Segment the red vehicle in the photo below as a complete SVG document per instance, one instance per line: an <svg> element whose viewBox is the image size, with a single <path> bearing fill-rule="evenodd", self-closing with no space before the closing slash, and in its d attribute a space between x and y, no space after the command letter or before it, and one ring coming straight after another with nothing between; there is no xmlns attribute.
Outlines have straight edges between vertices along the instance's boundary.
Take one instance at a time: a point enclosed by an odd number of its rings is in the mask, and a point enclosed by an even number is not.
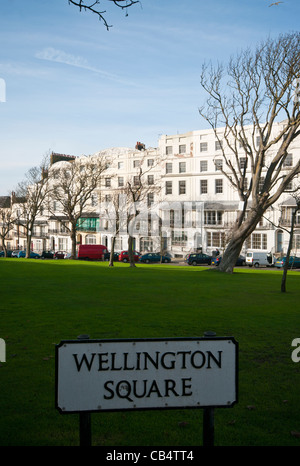
<svg viewBox="0 0 300 466"><path fill-rule="evenodd" d="M129 262L129 256L128 251L122 251L119 256L119 261L125 262ZM133 251L134 255L134 261L136 262L140 259L138 258L142 255L138 252L136 251Z"/></svg>
<svg viewBox="0 0 300 466"><path fill-rule="evenodd" d="M64 259L64 258L66 254L64 251L58 251L54 253L54 259Z"/></svg>
<svg viewBox="0 0 300 466"><path fill-rule="evenodd" d="M78 255L78 259L87 260L104 260L104 255L108 253L106 246L93 244L91 245L79 245Z"/></svg>

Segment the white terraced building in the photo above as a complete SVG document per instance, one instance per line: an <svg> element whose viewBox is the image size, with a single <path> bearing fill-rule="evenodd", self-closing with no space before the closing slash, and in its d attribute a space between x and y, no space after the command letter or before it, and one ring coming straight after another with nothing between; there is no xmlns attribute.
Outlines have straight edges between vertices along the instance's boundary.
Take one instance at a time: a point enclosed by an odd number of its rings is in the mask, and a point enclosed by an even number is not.
<svg viewBox="0 0 300 466"><path fill-rule="evenodd" d="M220 135L217 139L213 130L201 130L178 135L161 137L159 143L159 152L167 155L163 179L166 199L192 203L191 227L188 241L185 232L178 229L173 231L168 245L174 254L179 256L197 248L202 248L204 252L211 253L217 249L221 251L224 249L228 232L237 218L238 211L242 210L242 204L235 189L227 178L220 170L225 166L221 148L222 141L222 129L220 129ZM244 244L242 253L246 253L248 249L260 250L280 255L287 250L289 235L288 231L291 225L292 211L295 205L295 200L292 195L293 189L300 185L298 177L276 203L265 214L256 229ZM289 153L282 168L283 174L299 161L300 153L300 138L289 147ZM300 212L295 222L298 228L295 232L294 253L300 250ZM239 161L241 168L245 162L245 156L241 147ZM279 134L282 124L278 123L274 128ZM259 144L259 137L254 136L253 140L254 144ZM224 143L224 151L227 156L231 150L227 150ZM268 156L274 156L275 146ZM250 126L249 131L250 140L252 130ZM267 167L268 160L264 163Z"/></svg>
<svg viewBox="0 0 300 466"><path fill-rule="evenodd" d="M217 139L213 130L201 130L175 135L165 135L159 138L158 147L146 149L142 144L138 143L135 149L125 148L113 148L96 153L92 157L107 156L111 162L103 176L102 186L94 194L78 225L77 234L77 244L105 244L110 250L113 234L110 230L108 219L103 214L103 202L109 202L115 192L121 192L129 179L134 184L141 166L143 185L147 190L146 205L159 215L163 221L159 228L157 217L153 216L152 227L147 231L139 229L139 222L135 223L134 240L134 248L140 252L159 251L161 246L174 257L183 258L187 253L199 250L210 254L217 249L222 252L225 247L229 231L242 207L237 192L222 171L225 167L221 146L229 157L230 152L225 145L221 128ZM298 177L289 188L266 213L255 230L244 244L242 254L251 249L271 252L275 255L280 255L287 251L292 212L295 202L291 192L299 183ZM70 238L64 226L55 217L37 219L37 227L32 239L33 250L49 249L70 251L71 245ZM299 138L291 144L282 169L283 174L300 159L300 143ZM127 250L128 231L123 231L117 235L115 251ZM297 218L293 253L298 254L300 247L300 213ZM232 159L232 163L239 163L242 168L246 158L241 147L239 161ZM259 142L249 126L249 136L254 146ZM38 236L39 220L42 220L43 240ZM280 132L283 123L277 123L274 127L274 131ZM277 150L275 145L269 153L270 157ZM75 163L80 163L82 157L77 157ZM269 164L267 155L265 165Z"/></svg>

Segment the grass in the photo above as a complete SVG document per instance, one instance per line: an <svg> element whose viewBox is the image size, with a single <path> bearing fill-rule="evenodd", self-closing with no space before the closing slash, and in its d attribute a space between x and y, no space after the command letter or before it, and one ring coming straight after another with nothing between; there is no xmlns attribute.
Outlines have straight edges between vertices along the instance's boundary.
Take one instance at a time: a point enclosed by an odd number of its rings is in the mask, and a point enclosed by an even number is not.
<svg viewBox="0 0 300 466"><path fill-rule="evenodd" d="M69 261L41 261L21 259L0 259L1 288L0 319L0 337L6 341L6 362L0 366L1 396L0 446L71 446L79 443L78 414L61 415L55 408L55 344L65 339L76 339L79 334L87 334L92 338L158 338L203 336L205 331L214 330L218 336L234 336L239 343L239 401L232 409L215 409L215 445L230 446L300 446L300 416L299 397L300 365L291 360L291 341L300 337L300 302L299 271L288 271L287 293L280 293L282 270L264 270L238 269L230 276L202 267L178 267L171 265L140 265L135 269L121 263L110 269L107 263L85 263ZM202 444L202 410L176 410L100 413L92 414L92 445L167 446L197 446Z"/></svg>

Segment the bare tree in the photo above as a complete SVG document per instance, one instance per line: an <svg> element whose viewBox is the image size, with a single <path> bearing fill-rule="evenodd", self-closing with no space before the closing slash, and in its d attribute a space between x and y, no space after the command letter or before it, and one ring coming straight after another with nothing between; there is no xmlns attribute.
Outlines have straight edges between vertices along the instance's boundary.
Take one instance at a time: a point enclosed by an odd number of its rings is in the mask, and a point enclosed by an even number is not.
<svg viewBox="0 0 300 466"><path fill-rule="evenodd" d="M135 176L127 178L123 191L127 200L127 220L128 242L128 249L130 266L135 267L134 253L133 248L133 242L134 238L133 233L137 226L137 220L140 225L145 226L144 230L151 231L151 208L154 206L155 198L161 190L160 175L156 174L155 178L155 167L160 164L162 160L157 157L153 165L147 166L146 161L147 152L145 152L138 167ZM151 182L148 181L151 177Z"/></svg>
<svg viewBox="0 0 300 466"><path fill-rule="evenodd" d="M10 232L13 230L15 222L15 217L13 212L11 208L11 196L6 196L1 198L0 199L0 235L2 246L4 253L5 258L7 256L7 252L6 241L8 237Z"/></svg>
<svg viewBox="0 0 300 466"><path fill-rule="evenodd" d="M286 292L286 288L287 272L290 265L290 254L292 249L293 243L294 234L294 230L296 219L297 214L300 209L300 195L294 195L295 202L295 206L292 209L291 224L291 228L289 234L290 234L288 247L284 266L282 279L281 284L281 292Z"/></svg>
<svg viewBox="0 0 300 466"><path fill-rule="evenodd" d="M77 160L61 162L55 162L49 171L49 177L51 180L51 197L48 201L48 209L57 221L61 222L70 234L72 247L71 254L71 258L75 260L76 254L76 235L78 220L81 218L84 211L89 208L89 204L92 197L100 186L100 181L103 173L107 167L107 161L101 157L87 157L83 164L82 159L78 161Z"/></svg>
<svg viewBox="0 0 300 466"><path fill-rule="evenodd" d="M33 167L27 172L23 181L19 183L16 192L17 199L22 199L23 201L18 204L19 209L18 222L26 229L26 258L30 258L31 246L31 240L35 221L37 217L43 210L44 203L49 193L50 186L48 180L48 159L45 157L39 166Z"/></svg>
<svg viewBox="0 0 300 466"><path fill-rule="evenodd" d="M156 170L157 165L161 163L161 158L156 155L154 157L148 150L141 150L138 158L134 161L136 165L132 172L125 177L121 176L117 178L114 172L111 177L108 187L103 189L104 197L109 196L109 201L101 203L102 218L107 224L107 228L112 234L113 241L111 249L111 260L110 265L112 265L112 258L115 238L121 232L128 234L128 244L129 262L131 267L135 267L133 246L135 233L139 234L140 228L148 232L151 227L151 209L154 205L155 199L161 188L159 171Z"/></svg>
<svg viewBox="0 0 300 466"><path fill-rule="evenodd" d="M105 19L106 10L101 11L98 6L102 3L111 3L122 10L126 10L126 16L128 15L127 10L128 8L137 3L139 3L139 0L95 0L91 2L87 2L84 0L72 1L74 0L68 0L68 3L78 7L80 11L87 11L95 14L98 16L99 20L103 22L108 31L111 26L107 22L106 17Z"/></svg>
<svg viewBox="0 0 300 466"><path fill-rule="evenodd" d="M100 229L106 232L110 232L112 235L110 255L109 262L109 266L112 267L114 266L114 253L116 237L117 237L120 231L121 226L120 209L120 193L114 189L109 195L105 194L103 199L100 200ZM110 199L106 199L107 195ZM112 177L110 177L110 183Z"/></svg>
<svg viewBox="0 0 300 466"><path fill-rule="evenodd" d="M254 51L246 50L231 58L227 67L220 65L204 64L201 76L201 85L208 95L207 103L199 109L200 115L205 118L213 129L220 146L224 163L221 171L238 194L243 205L233 229L219 268L220 271L232 272L244 241L255 229L258 222L266 210L275 203L300 171L300 161L288 169L282 170L288 155L288 150L291 144L299 135L300 118L299 107L299 97L295 96L295 85L299 85L300 71L300 32L280 36L275 40L269 39L258 45ZM221 135L219 127L225 128ZM282 120L279 125L278 118Z"/></svg>

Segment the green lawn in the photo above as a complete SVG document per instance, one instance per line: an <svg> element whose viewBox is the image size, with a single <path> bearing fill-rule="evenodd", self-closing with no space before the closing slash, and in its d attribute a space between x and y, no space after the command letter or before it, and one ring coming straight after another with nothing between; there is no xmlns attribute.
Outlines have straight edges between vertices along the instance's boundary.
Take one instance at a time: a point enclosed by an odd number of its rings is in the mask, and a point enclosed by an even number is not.
<svg viewBox="0 0 300 466"><path fill-rule="evenodd" d="M291 361L292 339L300 337L300 272L288 271L287 294L280 293L282 270L265 270L237 269L233 275L227 275L202 267L183 267L171 265L140 265L134 269L120 263L109 269L108 263L85 263L69 261L46 261L19 259L0 259L1 293L0 310L1 314L0 335L6 342L7 356L0 368L1 391L0 404L0 445L52 446L75 445L79 443L77 414L61 415L55 408L55 345L65 339L76 339L78 335L87 334L93 339L200 337L208 330L214 330L218 336L234 336L239 343L239 401L233 408L215 410L215 445L300 446L300 408L299 403L300 365ZM177 410L101 413L92 414L92 445L167 446L196 446L202 444L202 410Z"/></svg>

